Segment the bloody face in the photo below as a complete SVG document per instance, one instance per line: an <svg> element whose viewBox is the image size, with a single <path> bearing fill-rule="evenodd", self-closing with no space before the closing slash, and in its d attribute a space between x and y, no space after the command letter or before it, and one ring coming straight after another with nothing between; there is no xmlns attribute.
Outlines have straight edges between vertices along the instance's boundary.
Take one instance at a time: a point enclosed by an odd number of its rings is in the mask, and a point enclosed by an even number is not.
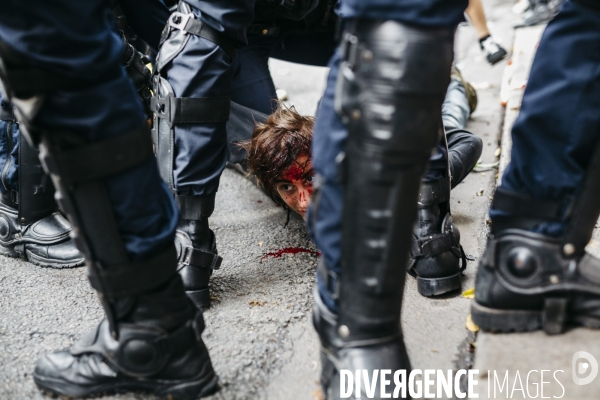
<svg viewBox="0 0 600 400"><path fill-rule="evenodd" d="M312 185L314 172L312 166L312 161L308 155L301 155L281 174L276 181L276 188L279 195L284 202L293 210L299 214L305 219L308 206L312 197Z"/></svg>

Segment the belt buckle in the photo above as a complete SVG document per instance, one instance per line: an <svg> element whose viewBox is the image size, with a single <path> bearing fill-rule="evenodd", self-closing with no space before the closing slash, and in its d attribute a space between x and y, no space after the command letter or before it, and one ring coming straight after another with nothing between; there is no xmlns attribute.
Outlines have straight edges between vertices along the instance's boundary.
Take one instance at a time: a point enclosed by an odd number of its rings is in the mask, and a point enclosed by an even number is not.
<svg viewBox="0 0 600 400"><path fill-rule="evenodd" d="M179 12L173 12L169 18L169 26L173 27L173 28L181 30L187 33L185 29L186 26L190 19L194 18L194 15L191 13L186 14Z"/></svg>

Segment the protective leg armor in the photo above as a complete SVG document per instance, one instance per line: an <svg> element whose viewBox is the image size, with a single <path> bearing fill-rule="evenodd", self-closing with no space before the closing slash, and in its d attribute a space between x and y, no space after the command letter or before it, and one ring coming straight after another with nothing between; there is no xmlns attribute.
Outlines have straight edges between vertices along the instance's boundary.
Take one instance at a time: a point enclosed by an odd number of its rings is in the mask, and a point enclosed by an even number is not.
<svg viewBox="0 0 600 400"><path fill-rule="evenodd" d="M217 381L206 349L200 338L204 325L201 313L187 304L188 300L183 295L181 280L176 273L176 251L172 245L154 258L131 264L123 246L114 218L107 218L111 210L107 193L102 181L106 177L132 168L152 158L152 148L148 130L143 128L128 134L100 142L63 150L67 143L72 143L76 138L63 138L54 133L41 135L42 161L52 176L58 191L59 204L73 218L78 246L84 251L90 269L89 277L92 285L99 293L108 318L96 330L83 338L70 350L49 355L41 359L34 373L34 378L39 386L51 391L76 396L83 396L107 391L144 390L160 395L171 395L176 398L195 398L209 393L216 389ZM71 364L67 373L56 368ZM162 302L168 305L162 307L157 305ZM101 361L110 366L108 371Z"/></svg>
<svg viewBox="0 0 600 400"><path fill-rule="evenodd" d="M600 144L589 165L582 188L577 198L568 205L564 202L539 200L498 188L491 208L507 213L508 217L496 220L477 274L475 300L472 306L473 321L484 330L503 332L536 330L542 328L549 334L558 334L564 331L566 325L581 325L593 328L600 328L600 309L597 305L600 300L600 260L585 252L585 248L591 238L595 223L600 215L600 204L597 200L600 192ZM564 236L555 238L532 232L539 224L554 221L565 221L567 227Z"/></svg>
<svg viewBox="0 0 600 400"><path fill-rule="evenodd" d="M44 173L38 157L39 152L30 146L19 131L19 144L12 143L12 133L7 131L8 153L12 151L13 146L18 146L18 190L8 190L2 193L2 197L0 201L0 254L11 257L21 258L40 266L59 268L81 266L84 261L83 256L77 249L69 236L71 225L57 210L57 206L54 198L54 190L49 176ZM0 118L10 124L17 124L14 114L3 110ZM10 154L7 154L7 164L11 161Z"/></svg>
<svg viewBox="0 0 600 400"><path fill-rule="evenodd" d="M224 122L228 120L230 111L230 97L176 97L172 87L163 75L163 68L182 51L191 35L199 36L218 45L233 59L235 52L235 47L232 41L196 18L188 4L180 2L176 11L172 14L164 31L157 63L157 73L154 77L155 96L152 100L151 108L154 113L154 126L152 135L158 160L161 177L169 184L172 190L176 192L173 173L175 148L174 139L174 124L194 124ZM208 219L214 210L214 195L204 197L175 194L176 199L181 211L181 219L176 236L176 244L179 262L179 269L187 293L197 306L204 308L210 306L209 281L212 271L218 269L222 260L217 253L215 236L208 226Z"/></svg>
<svg viewBox="0 0 600 400"><path fill-rule="evenodd" d="M441 107L450 78L450 69L453 56L453 29L419 29L393 21L357 20L351 22L342 42L343 62L338 74L336 108L347 126L349 134L344 157L339 157L344 196L341 251L341 275L337 276L320 264L320 277L333 292L332 296L338 303L337 315L327 309L317 296L315 301L314 324L321 338L323 371L321 381L327 399L339 399L340 369L373 369L410 370L410 365L403 342L400 318L403 290L421 179L431 152L439 139Z"/></svg>
<svg viewBox="0 0 600 400"><path fill-rule="evenodd" d="M180 277L176 272L176 251L172 245L155 255L142 261L132 262L122 240L113 211L106 184L109 179L154 161L149 129L145 125L133 131L91 143L78 134L35 126L32 122L34 115L26 109L19 109L20 119L25 122L27 140L39 145L42 164L51 177L57 190L56 199L73 223L73 237L78 247L85 256L90 282L97 291L107 317L96 329L85 336L70 349L50 354L39 360L33 375L36 384L44 390L62 395L82 397L126 391L146 391L157 395L185 399L195 399L213 392L217 387L217 380L206 348L200 336L204 327L202 314L193 307L184 293ZM19 97L19 80L10 80L11 74L4 69L0 74L5 89L13 103L43 102L43 94L37 98ZM25 64L12 66L17 76L23 71L35 78L48 73ZM57 78L54 89L64 89Z"/></svg>

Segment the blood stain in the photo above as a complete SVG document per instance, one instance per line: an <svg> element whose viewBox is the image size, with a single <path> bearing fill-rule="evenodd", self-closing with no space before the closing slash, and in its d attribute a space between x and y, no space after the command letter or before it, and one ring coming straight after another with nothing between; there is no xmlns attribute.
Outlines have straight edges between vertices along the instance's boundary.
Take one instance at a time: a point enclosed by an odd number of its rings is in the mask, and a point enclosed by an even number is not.
<svg viewBox="0 0 600 400"><path fill-rule="evenodd" d="M314 251L308 249L296 247L289 247L287 248L279 249L272 252L264 253L260 260L263 260L269 257L277 258L281 258L285 254L289 254L308 253L315 256L320 256L321 254L320 252Z"/></svg>
<svg viewBox="0 0 600 400"><path fill-rule="evenodd" d="M294 181L302 179L302 175L305 173L304 169L297 165L293 165L286 171L285 172L284 177L285 179L290 181Z"/></svg>

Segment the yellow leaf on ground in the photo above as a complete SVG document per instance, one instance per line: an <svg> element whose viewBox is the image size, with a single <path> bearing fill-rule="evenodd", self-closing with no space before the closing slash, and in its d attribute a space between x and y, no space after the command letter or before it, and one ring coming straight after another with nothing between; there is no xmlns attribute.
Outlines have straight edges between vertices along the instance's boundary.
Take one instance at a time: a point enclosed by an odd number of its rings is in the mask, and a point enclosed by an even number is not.
<svg viewBox="0 0 600 400"><path fill-rule="evenodd" d="M467 317L466 322L466 327L469 331L473 332L477 332L479 329L479 327L473 323L471 316L471 314L470 313Z"/></svg>
<svg viewBox="0 0 600 400"><path fill-rule="evenodd" d="M462 295L464 298L473 299L475 295L474 296L474 292L475 288L473 287L463 292Z"/></svg>

